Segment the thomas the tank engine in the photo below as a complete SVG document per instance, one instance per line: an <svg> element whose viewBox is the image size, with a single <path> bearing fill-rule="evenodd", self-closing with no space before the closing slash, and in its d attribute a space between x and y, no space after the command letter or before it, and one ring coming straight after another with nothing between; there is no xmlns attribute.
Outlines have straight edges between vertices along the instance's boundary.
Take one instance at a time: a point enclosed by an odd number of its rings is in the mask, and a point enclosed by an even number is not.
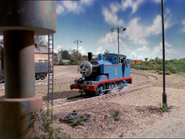
<svg viewBox="0 0 185 139"><path fill-rule="evenodd" d="M94 94L98 95L102 95L112 89L116 87L116 86L124 88L123 87L125 86L126 82L128 83L132 83L132 77L130 77L130 61L131 60L127 59L127 65L124 71L122 69L122 65L123 64L119 63L121 58L125 58L126 57L125 55L111 54L107 54L103 56L104 55L100 54L98 56L98 60L96 61L92 60L92 54L90 51L88 54L88 61L85 61L81 63L79 68L82 75L82 76L79 80L75 80L75 83L70 86L71 89L79 89L83 90L86 94L90 95L94 95Z"/></svg>

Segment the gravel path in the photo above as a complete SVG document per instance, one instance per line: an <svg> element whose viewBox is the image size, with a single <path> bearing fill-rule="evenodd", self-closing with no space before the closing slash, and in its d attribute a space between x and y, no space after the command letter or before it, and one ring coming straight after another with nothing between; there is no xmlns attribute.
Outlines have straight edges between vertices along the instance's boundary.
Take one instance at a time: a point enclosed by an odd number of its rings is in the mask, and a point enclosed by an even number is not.
<svg viewBox="0 0 185 139"><path fill-rule="evenodd" d="M185 75L166 75L166 89L168 104L168 106L172 106L175 107L168 112L161 114L157 108L157 104L162 102L163 84L162 75L159 75L153 72L134 70L132 69L131 71L145 74L145 73L157 76L159 80L154 84L149 87L140 89L136 91L119 96L111 97L106 99L96 100L91 101L87 103L84 102L73 105L73 103L66 105L54 108L54 112L58 113L58 117L65 115L74 111L78 112L81 114L87 113L93 116L93 120L82 125L72 127L67 124L58 122L57 120L56 124L61 127L61 132L65 137L76 138L185 138L185 106L184 108L185 100ZM71 81L69 82L64 82L60 84L54 84L54 100L61 99L65 101L66 97L74 97L79 95L78 91L70 90L69 86L74 82ZM79 78L81 76L77 71L77 66L55 66L55 81L64 80L71 77ZM42 95L45 101L47 97L47 86L36 86L36 92ZM111 121L109 116L110 116L109 110L118 110L120 121ZM143 81L146 81L146 77L133 74L130 75L133 77L133 85ZM0 89L0 96L4 95L4 91Z"/></svg>

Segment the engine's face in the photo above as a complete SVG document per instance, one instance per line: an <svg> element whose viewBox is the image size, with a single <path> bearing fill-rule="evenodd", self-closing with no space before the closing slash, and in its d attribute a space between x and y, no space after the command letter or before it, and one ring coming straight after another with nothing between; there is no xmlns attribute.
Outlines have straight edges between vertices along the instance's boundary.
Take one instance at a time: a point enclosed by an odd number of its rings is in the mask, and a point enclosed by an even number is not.
<svg viewBox="0 0 185 139"><path fill-rule="evenodd" d="M89 61L85 61L81 63L80 66L80 72L83 76L88 77L92 74L92 65Z"/></svg>

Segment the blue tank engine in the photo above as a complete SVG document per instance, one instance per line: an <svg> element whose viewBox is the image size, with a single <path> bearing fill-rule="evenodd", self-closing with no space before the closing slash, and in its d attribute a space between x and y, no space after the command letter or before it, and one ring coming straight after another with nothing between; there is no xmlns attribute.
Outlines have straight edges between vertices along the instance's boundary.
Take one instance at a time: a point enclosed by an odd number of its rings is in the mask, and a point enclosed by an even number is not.
<svg viewBox="0 0 185 139"><path fill-rule="evenodd" d="M104 54L106 55L100 54L98 56L98 60L93 62L92 58L92 54L90 51L88 54L88 61L85 61L81 63L79 68L82 75L82 76L79 80L75 80L75 83L70 86L71 89L78 89L82 90L88 95L102 95L106 93L117 86L123 88L126 84L127 83L132 83L132 77L130 77L130 59L126 59L126 63L124 70L123 70L121 61L127 57L125 55L115 54Z"/></svg>

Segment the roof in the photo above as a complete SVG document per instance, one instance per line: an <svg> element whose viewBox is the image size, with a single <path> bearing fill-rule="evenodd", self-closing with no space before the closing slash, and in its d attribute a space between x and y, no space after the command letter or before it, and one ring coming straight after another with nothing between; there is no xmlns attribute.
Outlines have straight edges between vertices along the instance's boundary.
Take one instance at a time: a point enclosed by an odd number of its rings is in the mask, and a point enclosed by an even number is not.
<svg viewBox="0 0 185 139"><path fill-rule="evenodd" d="M115 55L121 57L126 57L126 55L120 54L110 53L105 54L103 55Z"/></svg>
<svg viewBox="0 0 185 139"><path fill-rule="evenodd" d="M35 54L48 54L48 49L45 47L35 47Z"/></svg>
<svg viewBox="0 0 185 139"><path fill-rule="evenodd" d="M34 53L37 54L48 54L48 50L47 47L35 47ZM0 44L0 47L4 48L4 45L2 44Z"/></svg>

